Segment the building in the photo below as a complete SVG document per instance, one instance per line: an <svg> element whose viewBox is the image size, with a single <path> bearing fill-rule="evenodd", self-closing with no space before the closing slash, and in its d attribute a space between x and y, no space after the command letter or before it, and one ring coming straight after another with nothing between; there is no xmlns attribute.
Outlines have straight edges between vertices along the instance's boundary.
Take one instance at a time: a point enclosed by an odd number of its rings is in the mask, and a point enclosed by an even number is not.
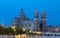
<svg viewBox="0 0 60 38"><path fill-rule="evenodd" d="M34 19L32 19L26 18L26 16L22 8L21 9L19 16L15 18L11 25L11 26L15 26L17 28L25 28L28 32L29 30L34 31L41 31L45 30L46 22L46 15L45 11L42 12L41 17L40 19L39 15L40 16L38 11L37 9L34 13Z"/></svg>

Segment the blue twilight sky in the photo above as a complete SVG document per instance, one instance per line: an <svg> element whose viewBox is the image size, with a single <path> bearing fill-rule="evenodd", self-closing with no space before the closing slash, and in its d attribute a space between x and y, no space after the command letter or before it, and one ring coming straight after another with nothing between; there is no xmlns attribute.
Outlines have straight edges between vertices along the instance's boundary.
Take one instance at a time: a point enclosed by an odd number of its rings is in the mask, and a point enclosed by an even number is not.
<svg viewBox="0 0 60 38"><path fill-rule="evenodd" d="M16 16L17 18L20 12L20 9L23 8L25 13L28 18L33 18L34 12L37 8L38 10L41 15L42 10L45 10L46 12L46 17L47 15L46 21L47 19L47 25L56 25L60 24L60 0L0 0L0 24L4 23L4 24L8 26L10 23L11 25L11 23Z"/></svg>

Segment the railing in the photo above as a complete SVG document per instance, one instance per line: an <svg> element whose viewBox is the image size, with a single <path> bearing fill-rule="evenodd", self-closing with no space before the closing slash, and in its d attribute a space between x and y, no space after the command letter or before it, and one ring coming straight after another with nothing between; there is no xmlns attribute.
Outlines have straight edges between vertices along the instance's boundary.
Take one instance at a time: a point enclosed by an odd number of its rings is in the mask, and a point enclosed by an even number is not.
<svg viewBox="0 0 60 38"><path fill-rule="evenodd" d="M60 36L60 33L56 33L46 32L47 33L42 33L42 34L47 36L47 35L51 36L49 35L54 36Z"/></svg>

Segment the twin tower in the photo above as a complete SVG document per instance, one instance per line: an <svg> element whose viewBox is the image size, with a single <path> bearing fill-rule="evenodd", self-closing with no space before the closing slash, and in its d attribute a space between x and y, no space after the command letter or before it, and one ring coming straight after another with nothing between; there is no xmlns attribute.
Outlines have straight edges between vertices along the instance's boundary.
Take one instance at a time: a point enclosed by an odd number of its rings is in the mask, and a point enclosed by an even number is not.
<svg viewBox="0 0 60 38"><path fill-rule="evenodd" d="M40 19L39 16L40 16L37 9L34 14L34 19L33 19L26 18L26 16L22 8L21 9L19 16L15 18L12 24L13 27L14 25L17 29L18 27L21 28L25 28L28 32L29 30L36 31L45 31L46 21L46 15L45 11L42 12L41 17Z"/></svg>

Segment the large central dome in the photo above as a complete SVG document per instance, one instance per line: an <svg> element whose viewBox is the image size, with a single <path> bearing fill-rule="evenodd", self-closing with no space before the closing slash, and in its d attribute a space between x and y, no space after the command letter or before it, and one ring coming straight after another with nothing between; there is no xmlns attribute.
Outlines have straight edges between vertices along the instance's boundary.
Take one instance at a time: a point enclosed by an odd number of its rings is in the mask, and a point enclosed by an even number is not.
<svg viewBox="0 0 60 38"><path fill-rule="evenodd" d="M25 18L26 18L22 7L20 12L19 19L21 20L25 20Z"/></svg>

